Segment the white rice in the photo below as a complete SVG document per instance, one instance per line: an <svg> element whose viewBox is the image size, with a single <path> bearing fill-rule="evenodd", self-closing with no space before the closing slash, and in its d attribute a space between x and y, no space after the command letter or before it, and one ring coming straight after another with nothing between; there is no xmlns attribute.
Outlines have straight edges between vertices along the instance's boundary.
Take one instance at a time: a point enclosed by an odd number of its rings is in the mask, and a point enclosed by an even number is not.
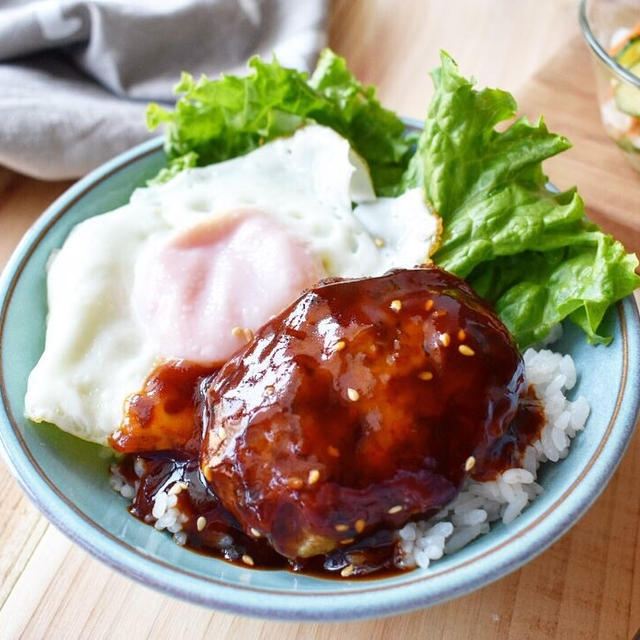
<svg viewBox="0 0 640 640"><path fill-rule="evenodd" d="M188 486L180 482L169 481L154 495L154 502L151 514L145 518L146 523L153 525L158 530L166 530L173 534L173 540L180 545L184 545L187 540L186 533L182 532L183 525L190 518L178 508L178 494ZM113 464L110 468L110 484L113 489L118 492L126 499L133 500L139 488L139 480L137 480L132 484L121 474L117 464ZM144 460L137 457L134 466L134 472L138 478L142 477L145 472Z"/></svg>
<svg viewBox="0 0 640 640"><path fill-rule="evenodd" d="M480 483L469 479L460 493L450 504L428 520L408 524L398 531L399 562L402 566L428 568L432 561L458 550L482 534L489 532L491 523L500 520L505 524L512 522L544 489L536 482L538 469L541 463L549 461L555 462L567 456L572 439L584 426L589 413L588 401L582 395L572 402L566 399L565 392L573 388L576 382L576 371L572 357L547 350L528 349L524 354L526 381L534 386L537 394L544 406L547 422L542 431L540 439L527 447L520 461L521 467L506 470L493 481Z"/></svg>
<svg viewBox="0 0 640 640"><path fill-rule="evenodd" d="M477 482L469 479L457 497L447 506L428 520L408 523L397 532L397 557L399 566L428 568L432 562L460 549L481 535L489 532L492 523L501 520L505 525L511 522L544 490L536 481L539 464L550 461L555 462L567 456L572 439L584 426L590 410L587 400L581 396L570 402L565 395L576 383L576 371L572 357L543 349L537 350L530 348L524 353L525 373L528 383L534 385L538 397L543 403L547 420L539 440L528 446L521 458L519 467L506 470L493 481ZM170 531L176 544L184 545L188 538L182 527L189 519L178 507L178 494L186 487L179 482L169 481L155 495L152 513L146 520L157 529ZM116 464L111 467L111 486L126 499L133 499L140 483L130 484L119 472ZM137 458L135 471L138 478L144 474L143 461ZM220 541L221 548L233 543L230 539Z"/></svg>

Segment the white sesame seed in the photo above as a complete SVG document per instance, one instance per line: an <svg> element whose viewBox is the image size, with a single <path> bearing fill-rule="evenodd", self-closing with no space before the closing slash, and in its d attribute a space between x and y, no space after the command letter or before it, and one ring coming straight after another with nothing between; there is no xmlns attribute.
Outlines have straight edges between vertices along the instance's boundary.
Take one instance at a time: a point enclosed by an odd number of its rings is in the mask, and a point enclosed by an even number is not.
<svg viewBox="0 0 640 640"><path fill-rule="evenodd" d="M467 345L466 344L463 344L459 345L458 350L461 354L467 356L471 356L475 355L475 351Z"/></svg>
<svg viewBox="0 0 640 640"><path fill-rule="evenodd" d="M351 563L341 570L341 576L346 577L350 576L354 571L354 567Z"/></svg>
<svg viewBox="0 0 640 640"><path fill-rule="evenodd" d="M203 531L206 526L207 522L206 518L204 516L200 516L197 520L196 525L197 529L199 532Z"/></svg>
<svg viewBox="0 0 640 640"><path fill-rule="evenodd" d="M246 564L250 566L254 566L254 564L255 564L253 559L250 555L246 554L244 554L241 559Z"/></svg>
<svg viewBox="0 0 640 640"><path fill-rule="evenodd" d="M391 302L390 307L393 311L398 312L402 309L402 303L400 299L395 299Z"/></svg>
<svg viewBox="0 0 640 640"><path fill-rule="evenodd" d="M252 527L250 530L251 535L257 538L259 538L261 537L261 533L256 529Z"/></svg>
<svg viewBox="0 0 640 640"><path fill-rule="evenodd" d="M254 339L254 335L251 329L239 327L234 327L231 331L232 336L240 338L244 338L248 342Z"/></svg>
<svg viewBox="0 0 640 640"><path fill-rule="evenodd" d="M439 338L441 343L444 347L448 347L450 343L450 335L446 332L441 334Z"/></svg>
<svg viewBox="0 0 640 640"><path fill-rule="evenodd" d="M396 505L391 508L388 511L389 514L395 514L400 512L403 510L403 506L401 505Z"/></svg>
<svg viewBox="0 0 640 640"><path fill-rule="evenodd" d="M349 387L347 390L347 395L350 400L354 402L358 401L360 397L358 391L354 389Z"/></svg>
<svg viewBox="0 0 640 640"><path fill-rule="evenodd" d="M385 244L384 240L382 238L378 237L377 236L374 240L375 245L379 248L383 247Z"/></svg>
<svg viewBox="0 0 640 640"><path fill-rule="evenodd" d="M180 493L183 489L182 483L178 482L177 482L169 489L168 494L171 495L176 495Z"/></svg>
<svg viewBox="0 0 640 640"><path fill-rule="evenodd" d="M288 487L295 489L300 489L303 485L304 484L301 478L297 477L292 477L287 480Z"/></svg>
<svg viewBox="0 0 640 640"><path fill-rule="evenodd" d="M308 478L308 484L310 485L314 484L319 480L320 476L320 472L316 469L313 469L309 471Z"/></svg>
<svg viewBox="0 0 640 640"><path fill-rule="evenodd" d="M341 351L342 350L346 347L346 343L344 340L340 340L335 344L334 351L337 352Z"/></svg>
<svg viewBox="0 0 640 640"><path fill-rule="evenodd" d="M465 471L470 471L475 465L476 461L474 456L469 456L471 457L468 457L465 463Z"/></svg>

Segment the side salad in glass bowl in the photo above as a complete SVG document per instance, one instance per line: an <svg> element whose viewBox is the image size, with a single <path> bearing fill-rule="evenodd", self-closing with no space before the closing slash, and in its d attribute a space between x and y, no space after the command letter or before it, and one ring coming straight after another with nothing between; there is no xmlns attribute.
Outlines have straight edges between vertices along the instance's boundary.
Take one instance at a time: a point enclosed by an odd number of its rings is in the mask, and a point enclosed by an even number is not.
<svg viewBox="0 0 640 640"><path fill-rule="evenodd" d="M623 1L582 0L580 4L579 17L583 34L593 56L601 118L607 133L625 154L632 166L640 171L640 11L637 4Z"/></svg>

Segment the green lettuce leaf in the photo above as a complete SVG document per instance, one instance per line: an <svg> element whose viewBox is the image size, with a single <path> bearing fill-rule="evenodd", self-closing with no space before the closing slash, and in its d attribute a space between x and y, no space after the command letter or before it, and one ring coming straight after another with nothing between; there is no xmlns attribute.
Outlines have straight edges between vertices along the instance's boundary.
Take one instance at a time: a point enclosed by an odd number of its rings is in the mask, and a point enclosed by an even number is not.
<svg viewBox="0 0 640 640"><path fill-rule="evenodd" d="M592 343L607 343L610 339L595 332L611 302L626 296L639 284L634 271L638 263L634 255L626 254L621 244L597 230L594 225L584 224L581 230L576 231L567 246L543 252L529 251L482 263L466 278L480 295L493 302L498 314L524 347L544 338L550 328L567 317L581 327Z"/></svg>
<svg viewBox="0 0 640 640"><path fill-rule="evenodd" d="M549 132L541 118L535 125L522 117L500 131L495 127L515 117L517 106L511 94L495 89L474 90L472 81L461 76L453 59L444 52L441 57L442 66L433 73L435 92L417 149L402 179L402 188L421 186L443 220L443 240L433 259L438 265L468 280L482 296L494 303L497 311L522 348L546 336L551 327L567 317L583 328L591 342L604 342L608 339L597 332L607 307L633 291L640 283L635 271L638 262L635 256L627 254L622 246L585 219L583 202L574 189L559 194L550 187L541 165L542 161L568 148L568 139Z"/></svg>
<svg viewBox="0 0 640 640"><path fill-rule="evenodd" d="M268 63L255 56L249 63L252 73L246 77L224 76L215 80L204 77L197 81L185 72L174 91L180 96L173 112L151 103L147 112L147 124L151 130L162 124L166 125L165 149L169 159L169 167L156 178L163 182L186 166L201 166L242 155L277 137L289 134L307 123L316 123L331 127L350 141L351 145L368 163L376 192L380 194L390 193L396 188L412 154L414 139L406 134L405 125L395 114L381 106L372 87L364 88L348 71L344 60L327 49L320 56L317 68L310 79L302 72L281 67L275 59Z"/></svg>
<svg viewBox="0 0 640 640"><path fill-rule="evenodd" d="M175 90L181 96L172 112L152 103L147 114L149 128L166 125L165 147L170 163L155 179L163 182L187 167L200 166L242 155L277 137L289 134L307 123L323 124L343 135L368 164L378 195L396 195L411 187L421 186L442 218L444 230L441 246L433 257L437 264L468 280L495 308L522 348L544 337L553 325L568 317L581 327L593 343L608 340L597 332L606 309L638 286L637 259L584 218L584 204L574 189L559 193L550 188L541 162L571 146L566 138L549 132L542 118L533 125L525 118L514 120L518 106L511 94L495 89L474 90L473 82L461 76L453 59L443 52L441 67L432 73L436 90L420 138L407 135L403 121L377 101L374 88L362 86L347 69L344 59L325 49L312 76L255 58L250 61L251 74L245 77L223 76L215 81L204 77L197 81L185 73Z"/></svg>

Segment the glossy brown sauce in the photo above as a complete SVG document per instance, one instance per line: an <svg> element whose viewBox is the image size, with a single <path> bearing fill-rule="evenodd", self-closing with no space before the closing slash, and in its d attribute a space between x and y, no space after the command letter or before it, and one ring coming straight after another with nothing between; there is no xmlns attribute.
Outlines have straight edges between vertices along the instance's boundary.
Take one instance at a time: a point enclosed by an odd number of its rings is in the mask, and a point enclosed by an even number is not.
<svg viewBox="0 0 640 640"><path fill-rule="evenodd" d="M179 510L189 516L183 526L187 547L241 564L265 568L289 568L330 576L355 565L351 577L396 570L394 531L408 521L425 517L452 501L468 474L464 466L473 455L472 478L487 481L517 462L527 445L538 439L545 417L532 389L525 388L523 363L505 328L464 283L437 269L406 270L380 278L326 284L314 288L257 333L255 340L220 369L181 361L160 364L129 402L124 422L111 438L113 448L128 454L119 465L122 475L140 484L130 511L143 521L151 522L155 493L183 482L185 488L176 494ZM311 557L300 557L315 543L327 549ZM134 471L136 454L145 463L141 478ZM225 509L212 486L232 511Z"/></svg>

